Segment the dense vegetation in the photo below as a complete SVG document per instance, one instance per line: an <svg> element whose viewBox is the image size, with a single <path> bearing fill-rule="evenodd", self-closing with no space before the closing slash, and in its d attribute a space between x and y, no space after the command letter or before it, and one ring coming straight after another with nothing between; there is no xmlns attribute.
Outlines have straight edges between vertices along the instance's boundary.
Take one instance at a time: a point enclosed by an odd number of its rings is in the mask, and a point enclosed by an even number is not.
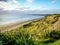
<svg viewBox="0 0 60 45"><path fill-rule="evenodd" d="M50 16L47 16L44 18L37 20L31 21L31 22L27 24L22 26L23 27L18 28L18 29L7 32L3 33L0 34L0 45L60 45L60 14L54 14Z"/></svg>

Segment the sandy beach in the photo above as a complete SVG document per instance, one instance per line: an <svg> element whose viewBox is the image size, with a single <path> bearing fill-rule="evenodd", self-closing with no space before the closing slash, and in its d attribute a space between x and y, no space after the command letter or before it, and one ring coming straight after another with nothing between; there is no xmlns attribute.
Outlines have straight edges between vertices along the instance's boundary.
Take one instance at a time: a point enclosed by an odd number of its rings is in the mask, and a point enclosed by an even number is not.
<svg viewBox="0 0 60 45"><path fill-rule="evenodd" d="M22 22L17 22L8 24L2 25L0 27L0 32L3 33L7 31L12 31L10 30L16 29L22 26L23 25L24 25L30 22L31 21L26 21Z"/></svg>
<svg viewBox="0 0 60 45"><path fill-rule="evenodd" d="M20 21L13 23L6 24L2 25L0 25L0 33L5 33L3 32L10 31L16 29L20 27L33 21L37 20L39 19L32 19L34 20L22 21L23 22Z"/></svg>

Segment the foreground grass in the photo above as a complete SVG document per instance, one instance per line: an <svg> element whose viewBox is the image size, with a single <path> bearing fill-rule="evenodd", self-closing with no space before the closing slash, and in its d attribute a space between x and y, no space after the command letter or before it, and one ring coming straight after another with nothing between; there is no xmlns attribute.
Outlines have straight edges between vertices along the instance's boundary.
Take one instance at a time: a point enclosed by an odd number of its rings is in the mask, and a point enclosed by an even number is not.
<svg viewBox="0 0 60 45"><path fill-rule="evenodd" d="M60 15L58 14L53 14L55 15L48 16L42 19L41 19L34 21L31 22L27 24L22 26L19 28L18 29L7 32L0 34L0 45L59 45L60 43L60 32L59 23ZM58 25L57 26L57 24L58 24ZM54 27L55 26L57 27Z"/></svg>

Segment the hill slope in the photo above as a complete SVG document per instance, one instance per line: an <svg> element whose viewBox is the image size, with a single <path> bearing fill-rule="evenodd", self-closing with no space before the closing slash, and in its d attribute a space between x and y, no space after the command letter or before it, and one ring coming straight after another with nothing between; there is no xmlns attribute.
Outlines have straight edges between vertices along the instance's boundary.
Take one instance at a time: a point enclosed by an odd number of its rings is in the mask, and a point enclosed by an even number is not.
<svg viewBox="0 0 60 45"><path fill-rule="evenodd" d="M30 23L26 24L15 30L14 30L0 34L0 44L3 45L59 45L60 43L60 14L54 14L50 16L47 16L44 18L37 20L31 21Z"/></svg>

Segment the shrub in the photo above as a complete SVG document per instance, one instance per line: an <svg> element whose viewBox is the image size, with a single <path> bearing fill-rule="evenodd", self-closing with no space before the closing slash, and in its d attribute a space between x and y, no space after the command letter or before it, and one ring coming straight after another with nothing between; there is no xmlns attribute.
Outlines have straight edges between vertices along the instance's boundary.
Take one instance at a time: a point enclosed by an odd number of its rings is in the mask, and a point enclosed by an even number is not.
<svg viewBox="0 0 60 45"><path fill-rule="evenodd" d="M52 39L56 39L56 40L60 39L60 30L53 30L49 35L50 38Z"/></svg>

